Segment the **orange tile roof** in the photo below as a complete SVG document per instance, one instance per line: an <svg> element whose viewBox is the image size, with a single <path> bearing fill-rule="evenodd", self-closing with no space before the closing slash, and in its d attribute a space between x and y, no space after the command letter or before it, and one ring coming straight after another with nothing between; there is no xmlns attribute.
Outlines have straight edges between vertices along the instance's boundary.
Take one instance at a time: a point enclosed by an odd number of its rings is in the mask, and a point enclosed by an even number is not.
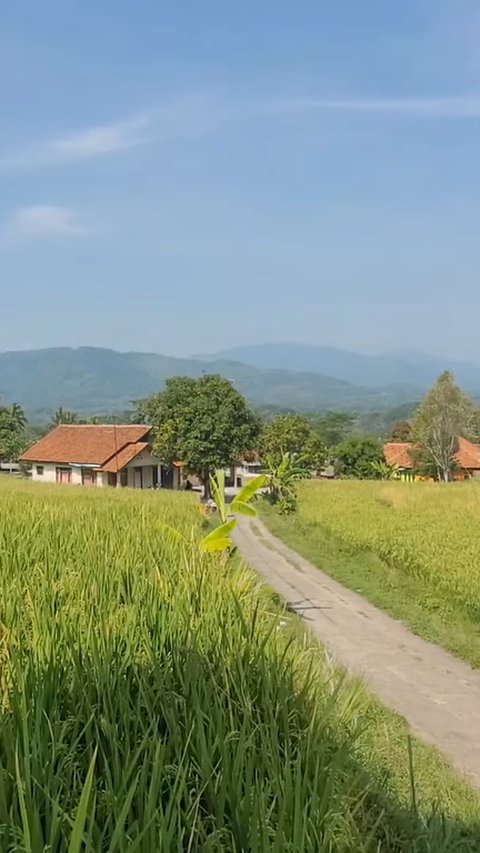
<svg viewBox="0 0 480 853"><path fill-rule="evenodd" d="M384 444L383 448L383 454L386 462L390 465L398 465L399 468L409 469L413 468L413 463L410 454L414 447L413 443L407 442L392 442Z"/></svg>
<svg viewBox="0 0 480 853"><path fill-rule="evenodd" d="M116 454L109 459L100 469L102 472L115 473L122 469L136 458L141 453L149 447L148 442L136 442L125 446Z"/></svg>
<svg viewBox="0 0 480 853"><path fill-rule="evenodd" d="M411 452L415 445L411 443L390 442L383 445L383 454L385 459L388 464L394 464L404 469L413 469L413 464L411 457ZM458 442L458 450L454 457L455 463L461 468L465 470L480 470L480 445L475 444L460 436Z"/></svg>
<svg viewBox="0 0 480 853"><path fill-rule="evenodd" d="M466 470L480 470L480 446L469 441L461 437L458 440L458 449L455 457L455 461L458 466Z"/></svg>
<svg viewBox="0 0 480 853"><path fill-rule="evenodd" d="M136 443L146 439L151 429L150 425L60 425L55 428L44 437L35 443L20 456L20 461L45 463L103 465L127 445Z"/></svg>

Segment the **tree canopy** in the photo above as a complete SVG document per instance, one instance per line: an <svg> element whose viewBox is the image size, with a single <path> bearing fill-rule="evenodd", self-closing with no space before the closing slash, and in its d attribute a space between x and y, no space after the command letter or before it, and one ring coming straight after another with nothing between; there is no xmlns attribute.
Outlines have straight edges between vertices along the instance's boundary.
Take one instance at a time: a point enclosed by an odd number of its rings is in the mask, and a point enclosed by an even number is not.
<svg viewBox="0 0 480 853"><path fill-rule="evenodd" d="M472 402L457 385L452 374L447 371L441 374L431 389L427 392L416 413L412 425L412 440L416 447L415 460L420 468L434 469L439 479L446 482L451 479L455 464L454 458L458 447L458 438L470 434L475 416L475 409Z"/></svg>
<svg viewBox="0 0 480 853"><path fill-rule="evenodd" d="M313 428L307 417L297 414L286 414L278 416L264 426L260 439L259 451L262 458L268 457L278 463L282 460L285 454L290 454L302 459L305 466L311 468L319 468L324 464L326 453L326 448L320 437Z"/></svg>
<svg viewBox="0 0 480 853"><path fill-rule="evenodd" d="M312 419L312 424L315 430L323 442L328 447L332 447L340 443L352 430L356 419L356 415L351 413L345 412L329 411L324 414L317 416Z"/></svg>
<svg viewBox="0 0 480 853"><path fill-rule="evenodd" d="M67 424L76 424L80 422L78 413L64 408L61 406L57 408L53 415L49 427L53 428L60 425Z"/></svg>
<svg viewBox="0 0 480 853"><path fill-rule="evenodd" d="M256 446L260 427L259 421L242 396L228 380L216 375L206 375L198 379L178 377L167 380L163 391L151 396L140 405L139 411L141 418L153 425L154 453L168 464L181 460L187 471L198 475L208 490L209 477L217 469L226 467L236 462L244 452Z"/></svg>
<svg viewBox="0 0 480 853"><path fill-rule="evenodd" d="M25 429L27 421L22 407L15 402L11 407L0 405L0 461L12 462L16 461L25 448L27 443Z"/></svg>
<svg viewBox="0 0 480 853"><path fill-rule="evenodd" d="M375 478L379 476L374 467L383 460L382 449L379 441L372 437L367 435L346 437L338 446L336 452L336 460L335 465L336 473L342 476L363 479Z"/></svg>
<svg viewBox="0 0 480 853"><path fill-rule="evenodd" d="M401 420L396 422L393 426L390 433L389 437L389 441L394 442L409 442L411 439L412 430L411 423L405 420Z"/></svg>

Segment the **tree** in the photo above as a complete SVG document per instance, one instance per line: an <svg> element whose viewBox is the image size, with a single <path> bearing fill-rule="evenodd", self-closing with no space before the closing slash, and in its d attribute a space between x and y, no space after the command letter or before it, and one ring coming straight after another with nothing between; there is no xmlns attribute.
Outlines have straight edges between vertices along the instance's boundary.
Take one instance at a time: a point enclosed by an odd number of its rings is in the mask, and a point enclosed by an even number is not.
<svg viewBox="0 0 480 853"><path fill-rule="evenodd" d="M153 428L153 445L155 454L167 463L182 462L186 470L200 478L205 488L205 497L209 496L210 477L214 471L234 464L244 452L256 446L260 427L258 418L251 410L243 397L228 380L216 375L206 375L198 379L178 377L167 380L163 391L150 397L141 404L141 415Z"/></svg>
<svg viewBox="0 0 480 853"><path fill-rule="evenodd" d="M272 503L277 504L281 514L288 514L296 510L297 504L297 483L309 476L303 459L294 453L286 452L280 460L276 457L265 457L265 469L267 473L267 483Z"/></svg>
<svg viewBox="0 0 480 853"><path fill-rule="evenodd" d="M50 424L50 428L53 428L59 425L68 424L75 424L79 423L79 415L75 411L67 410L60 406L54 413L51 420Z"/></svg>
<svg viewBox="0 0 480 853"><path fill-rule="evenodd" d="M388 463L383 460L380 461L376 460L371 463L371 469L376 478L384 480L392 480L398 477L399 466L394 463Z"/></svg>
<svg viewBox="0 0 480 853"><path fill-rule="evenodd" d="M0 406L0 461L15 462L24 450L27 443L25 429L27 421L25 414L22 408L19 404L15 403L10 407Z"/></svg>
<svg viewBox="0 0 480 853"><path fill-rule="evenodd" d="M342 476L364 479L368 479L374 477L379 477L372 466L373 463L380 463L382 460L382 449L380 443L375 439L370 436L350 436L338 445L336 452L336 458L335 467L336 473Z"/></svg>
<svg viewBox="0 0 480 853"><path fill-rule="evenodd" d="M10 412L12 420L16 427L20 430L24 430L27 425L27 418L24 411L22 407L19 403L14 402L10 408Z"/></svg>
<svg viewBox="0 0 480 853"><path fill-rule="evenodd" d="M390 433L389 441L394 442L409 442L411 439L412 428L409 421L404 420L402 421L397 421L393 426Z"/></svg>
<svg viewBox="0 0 480 853"><path fill-rule="evenodd" d="M264 426L260 439L259 453L262 458L270 457L277 465L281 462L285 454L293 454L302 459L302 463L306 469L318 469L324 464L326 453L326 448L320 437L315 431L306 417L298 414L286 414L278 416Z"/></svg>
<svg viewBox="0 0 480 853"><path fill-rule="evenodd" d="M354 414L344 412L328 411L323 415L315 417L312 421L312 425L325 445L329 447L337 445L352 431L356 417Z"/></svg>
<svg viewBox="0 0 480 853"><path fill-rule="evenodd" d="M447 371L440 375L433 387L426 394L417 411L412 424L412 439L416 448L415 453L417 464L434 465L439 480L447 482L451 479L455 464L454 457L458 447L458 438L469 434L476 413L472 402L456 384L452 374Z"/></svg>

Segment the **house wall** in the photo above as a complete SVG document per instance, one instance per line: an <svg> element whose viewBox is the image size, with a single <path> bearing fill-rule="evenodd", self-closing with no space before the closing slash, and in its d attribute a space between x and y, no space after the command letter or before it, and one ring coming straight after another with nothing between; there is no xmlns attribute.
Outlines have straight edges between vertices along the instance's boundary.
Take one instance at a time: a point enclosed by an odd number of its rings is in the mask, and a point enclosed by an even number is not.
<svg viewBox="0 0 480 853"><path fill-rule="evenodd" d="M56 471L57 467L71 467L71 485L82 485L82 472L81 467L76 466L58 465L58 463L34 463L32 466L32 481L47 483L56 483ZM37 473L37 464L43 467L43 474L41 475ZM102 479L100 474L97 474L97 485L102 485Z"/></svg>
<svg viewBox="0 0 480 853"><path fill-rule="evenodd" d="M152 466L158 466L159 462L158 458L153 456L148 449L143 451L140 455L127 466L127 485L131 488L135 488L135 468L142 468L142 488L145 489L152 488L153 484L153 477Z"/></svg>
<svg viewBox="0 0 480 853"><path fill-rule="evenodd" d="M152 466L158 467L158 483L161 482L160 468L161 464L158 459L151 454L149 450L145 450L131 463L126 467L127 475L127 486L135 489L135 468L142 467L142 489L152 488L154 480ZM43 466L43 475L37 474L37 464L32 463L32 482L56 483L56 467L71 467L71 485L82 485L82 472L81 467L64 465L60 466L56 463L37 463ZM97 471L96 487L109 487L108 473ZM181 469L174 467L173 472L173 488L178 490L181 486Z"/></svg>
<svg viewBox="0 0 480 853"><path fill-rule="evenodd" d="M56 482L56 465L53 463L38 463L43 465L44 472L43 475L38 475L36 469L36 464L32 464L32 481L39 482L43 482L47 483Z"/></svg>

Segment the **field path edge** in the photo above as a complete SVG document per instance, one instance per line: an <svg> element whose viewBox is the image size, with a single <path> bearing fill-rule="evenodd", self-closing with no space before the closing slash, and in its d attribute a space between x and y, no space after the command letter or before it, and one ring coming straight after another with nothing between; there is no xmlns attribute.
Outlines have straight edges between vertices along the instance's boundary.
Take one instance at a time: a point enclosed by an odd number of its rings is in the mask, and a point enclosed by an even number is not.
<svg viewBox="0 0 480 853"><path fill-rule="evenodd" d="M253 520L240 517L233 537L246 563L260 575L264 581L284 599L288 607L300 615L338 663L364 682L383 704L398 713L406 720L414 735L442 751L456 769L465 774L480 789L480 673L439 647L416 636L401 623L369 603L366 599L335 581L272 535L258 517Z"/></svg>

